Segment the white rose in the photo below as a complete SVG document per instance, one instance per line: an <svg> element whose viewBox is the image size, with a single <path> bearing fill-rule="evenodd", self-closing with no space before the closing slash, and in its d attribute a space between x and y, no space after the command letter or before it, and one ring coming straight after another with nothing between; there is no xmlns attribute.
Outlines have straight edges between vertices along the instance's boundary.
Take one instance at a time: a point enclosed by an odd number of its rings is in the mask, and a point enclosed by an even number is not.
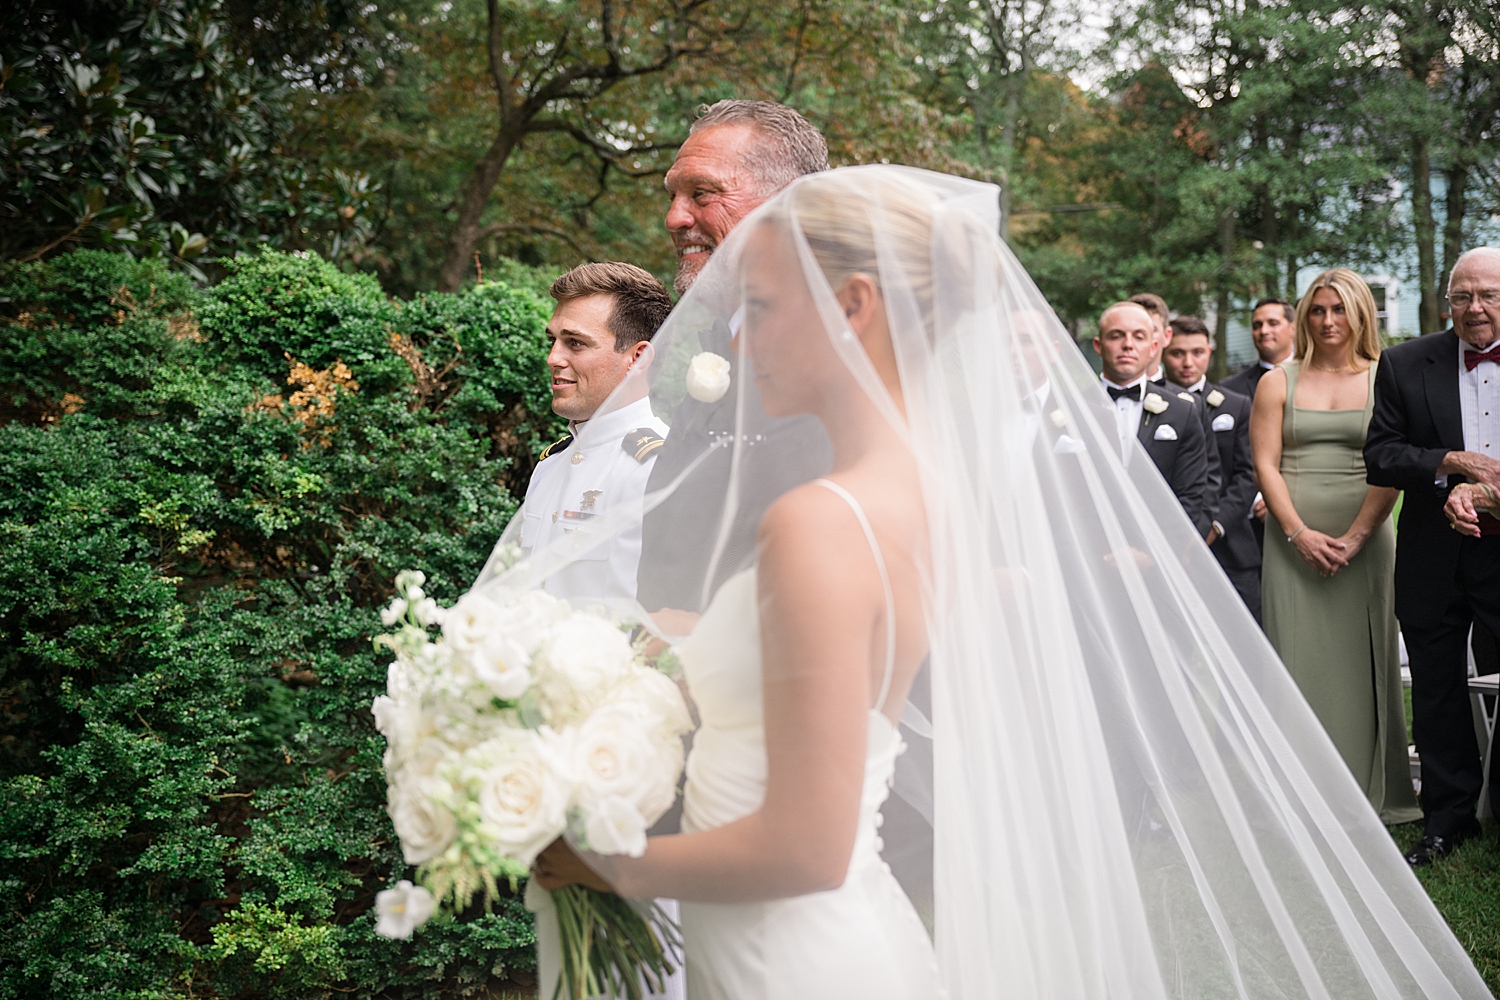
<svg viewBox="0 0 1500 1000"><path fill-rule="evenodd" d="M688 393L696 400L706 403L716 402L725 395L730 385L731 363L724 358L712 352L703 352L694 356L689 363L685 380Z"/></svg>
<svg viewBox="0 0 1500 1000"><path fill-rule="evenodd" d="M539 590L531 590L500 604L477 594L468 594L447 613L443 625L446 644L467 661L476 676L495 696L509 700L519 698L531 683L530 667L533 653L542 643L550 626L570 611L566 603Z"/></svg>
<svg viewBox="0 0 1500 1000"><path fill-rule="evenodd" d="M589 850L602 855L626 854L632 857L641 857L647 845L647 825L639 810L630 802L621 797L612 797L599 801L589 812L584 824L584 832Z"/></svg>
<svg viewBox="0 0 1500 1000"><path fill-rule="evenodd" d="M680 741L674 755L671 745L658 738L658 720L633 705L612 705L594 713L575 731L572 749L573 771L577 784L574 801L591 815L606 800L618 798L632 804L644 818L646 827L656 821L673 803L681 764Z"/></svg>
<svg viewBox="0 0 1500 1000"><path fill-rule="evenodd" d="M622 684L612 694L611 703L635 703L658 720L665 735L676 736L692 729L691 717L678 684L655 669L635 666Z"/></svg>
<svg viewBox="0 0 1500 1000"><path fill-rule="evenodd" d="M447 612L443 625L444 640L451 649L461 654L467 654L483 642L495 625L500 615L500 607L485 596L472 592L466 594Z"/></svg>
<svg viewBox="0 0 1500 1000"><path fill-rule="evenodd" d="M409 939L415 929L425 923L435 910L435 900L426 888L414 885L408 880L400 880L394 888L380 891L376 896L375 909L378 917L375 932L381 936L394 939Z"/></svg>
<svg viewBox="0 0 1500 1000"><path fill-rule="evenodd" d="M409 703L401 702L383 695L375 698L371 708L377 730L385 736L389 745L399 753L413 745L420 734L420 709Z"/></svg>
<svg viewBox="0 0 1500 1000"><path fill-rule="evenodd" d="M486 746L494 758L479 779L478 806L487 833L505 855L527 865L565 829L569 791L566 772L557 755L550 753L542 737L530 731L516 730L508 734L501 747Z"/></svg>
<svg viewBox="0 0 1500 1000"><path fill-rule="evenodd" d="M449 773L459 761L458 753L444 739L431 735L437 728L434 717L425 711L413 716L411 722L405 723L416 731L416 736L398 743L391 740L383 759L388 781L406 787L411 787L436 775ZM438 789L446 795L446 790Z"/></svg>
<svg viewBox="0 0 1500 1000"><path fill-rule="evenodd" d="M404 858L408 864L421 864L441 854L456 838L456 821L447 804L452 795L451 785L439 778L429 776L423 779L400 780L389 786L387 811L401 840Z"/></svg>
<svg viewBox="0 0 1500 1000"><path fill-rule="evenodd" d="M1153 414L1159 414L1163 412L1168 408L1168 404L1165 399L1156 393L1152 392L1146 394L1143 403L1145 409Z"/></svg>
<svg viewBox="0 0 1500 1000"><path fill-rule="evenodd" d="M528 667L532 658L513 636L497 632L492 634L467 656L476 678L495 696L507 700L519 699L530 685L532 677Z"/></svg>
<svg viewBox="0 0 1500 1000"><path fill-rule="evenodd" d="M549 627L539 655L544 657L544 669L537 673L537 681L551 711L561 717L595 704L605 688L625 676L634 660L629 639L609 620L584 612L576 612Z"/></svg>

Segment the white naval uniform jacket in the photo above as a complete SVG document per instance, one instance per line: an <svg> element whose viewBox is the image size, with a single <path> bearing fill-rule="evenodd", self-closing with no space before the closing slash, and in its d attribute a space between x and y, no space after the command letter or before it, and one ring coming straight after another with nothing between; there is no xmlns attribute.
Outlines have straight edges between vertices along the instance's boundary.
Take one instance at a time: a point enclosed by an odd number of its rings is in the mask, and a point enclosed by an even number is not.
<svg viewBox="0 0 1500 1000"><path fill-rule="evenodd" d="M641 506L654 460L669 427L655 416L646 398L592 419L576 431L572 442L544 458L535 468L523 503L520 548L546 576L542 584L545 591L562 598L617 598L634 600L641 547ZM588 545L591 534L620 517L628 518L629 526L601 544ZM558 555L570 560L554 572L546 573Z"/></svg>

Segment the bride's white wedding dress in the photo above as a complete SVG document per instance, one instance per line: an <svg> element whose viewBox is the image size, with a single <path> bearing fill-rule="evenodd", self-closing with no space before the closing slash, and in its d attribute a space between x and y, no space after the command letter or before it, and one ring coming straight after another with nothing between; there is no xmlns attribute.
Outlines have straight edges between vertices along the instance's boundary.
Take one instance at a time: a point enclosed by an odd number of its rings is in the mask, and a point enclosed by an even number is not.
<svg viewBox="0 0 1500 1000"><path fill-rule="evenodd" d="M921 919L880 856L880 809L889 792L896 759L903 747L893 724L877 709L870 710L865 770L858 831L846 878L838 889L766 902L729 904L681 903L689 1000L764 1000L857 997L863 1000L922 1000L939 995L933 947ZM723 584L691 634L676 649L701 719L686 766L683 832L699 832L727 824L760 808L766 791L767 761L763 712L761 652L755 570L750 568ZM885 568L868 522L854 498L833 482L817 481L848 501L866 534L885 583ZM888 637L885 679L877 705L883 704L892 678L894 644Z"/></svg>

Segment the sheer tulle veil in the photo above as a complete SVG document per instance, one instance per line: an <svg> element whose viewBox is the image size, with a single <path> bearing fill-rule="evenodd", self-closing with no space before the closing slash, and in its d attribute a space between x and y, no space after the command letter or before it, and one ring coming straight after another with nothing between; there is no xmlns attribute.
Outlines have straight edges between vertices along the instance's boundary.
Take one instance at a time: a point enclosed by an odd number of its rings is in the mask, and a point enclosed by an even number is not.
<svg viewBox="0 0 1500 1000"><path fill-rule="evenodd" d="M566 561L591 558L614 531L669 516L671 535L704 540L690 558L646 539L641 568L644 607L614 604L645 620L647 579L708 600L727 576L753 561L754 522L778 493L810 477L809 456L827 456L808 418L774 419L759 409L752 350L741 330L743 271L758 227L779 226L808 300L807 336L827 336L851 376L919 460L929 539L927 705L902 717L909 751L897 788L931 824L885 824L885 853L930 864L930 920L944 990L956 999L1489 997L1489 991L1419 884L1260 631L1138 445L1123 449L1097 378L1020 264L999 237L995 187L908 168L867 165L802 178L742 223L721 247L609 407L648 396L673 431L643 509L612 509L554 547L517 561L518 524L509 528L476 587L529 587ZM905 400L902 413L844 321L835 291L854 270L874 276L883 295ZM706 402L687 395L689 360L706 350L728 358L733 374L723 398Z"/></svg>

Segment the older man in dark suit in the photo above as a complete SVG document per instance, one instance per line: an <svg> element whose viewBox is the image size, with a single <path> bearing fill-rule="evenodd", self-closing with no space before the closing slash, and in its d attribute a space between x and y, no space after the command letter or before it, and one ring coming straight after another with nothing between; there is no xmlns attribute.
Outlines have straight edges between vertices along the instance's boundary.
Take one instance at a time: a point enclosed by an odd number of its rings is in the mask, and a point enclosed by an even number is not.
<svg viewBox="0 0 1500 1000"><path fill-rule="evenodd" d="M1261 549L1252 528L1251 506L1257 493L1249 441L1250 398L1209 381L1206 374L1213 355L1213 339L1204 321L1190 315L1172 319L1169 326L1173 335L1163 354L1163 365L1170 382L1187 390L1199 399L1213 450L1217 451L1221 481L1213 501L1216 539L1210 544L1216 558L1256 620L1260 620L1260 583Z"/></svg>
<svg viewBox="0 0 1500 1000"><path fill-rule="evenodd" d="M1102 383L1115 405L1123 456L1128 463L1130 437L1138 439L1172 490L1185 513L1208 542L1215 540L1208 480L1208 442L1197 404L1189 394L1180 399L1179 392L1149 381L1147 373L1156 334L1151 314L1134 302L1120 302L1106 309L1099 319L1099 332L1092 344L1103 361Z"/></svg>
<svg viewBox="0 0 1500 1000"><path fill-rule="evenodd" d="M1489 516L1480 520L1481 537L1468 537L1454 530L1444 508L1451 488L1463 481L1500 489L1500 248L1478 248L1462 255L1452 271L1448 291L1454 328L1397 345L1382 354L1376 379L1374 407L1364 451L1369 483L1406 491L1399 522L1395 586L1396 610L1410 657L1415 742L1421 759L1425 835L1407 858L1415 866L1446 854L1479 831L1474 813L1484 777L1468 699L1466 649L1471 624L1478 620L1496 634L1500 627L1500 522Z"/></svg>
<svg viewBox="0 0 1500 1000"><path fill-rule="evenodd" d="M701 611L719 585L752 557L759 518L777 495L830 469L833 449L820 423L809 414L773 421L761 415L753 384L745 389L753 422L742 424L737 409L738 365L730 372L731 388L715 402L686 398L672 415L669 431L648 483L648 496L678 482L679 488L645 516L637 598L647 610ZM685 293L722 241L744 217L798 177L828 168L826 143L816 129L791 107L763 101L725 100L703 109L664 180L672 198L664 221L678 252L677 292ZM733 358L732 339L739 322L737 314L718 317L699 333L698 349ZM741 438L743 464L738 505L722 538L725 496L737 437ZM684 616L673 624L686 632L692 618Z"/></svg>

